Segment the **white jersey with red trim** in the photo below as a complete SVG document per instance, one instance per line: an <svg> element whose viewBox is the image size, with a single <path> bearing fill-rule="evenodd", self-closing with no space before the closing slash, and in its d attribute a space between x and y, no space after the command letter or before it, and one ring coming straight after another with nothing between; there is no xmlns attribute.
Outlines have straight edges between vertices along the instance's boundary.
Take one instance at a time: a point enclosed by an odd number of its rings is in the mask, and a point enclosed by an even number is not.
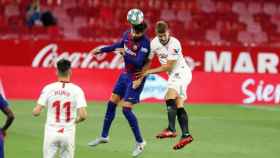
<svg viewBox="0 0 280 158"><path fill-rule="evenodd" d="M48 109L47 111L47 115L46 126L51 126L55 128L68 127L74 127L75 123L74 123L77 116L77 110L82 107L86 107L87 105L84 93L82 89L78 86L72 83L62 82L55 82L50 84L49 84L44 87L39 98L37 102L40 105L44 106Z"/></svg>
<svg viewBox="0 0 280 158"><path fill-rule="evenodd" d="M183 56L180 42L175 38L174 37L170 37L169 41L165 45L161 44L157 36L152 40L151 45L151 52L149 58L152 59L155 54L157 55L161 64L166 64L168 60L174 60L176 61L175 65L168 74L169 74L168 82L167 87L169 89L175 89L180 97L185 100L186 98L187 100L187 89L192 79L192 75L191 70L187 64Z"/></svg>
<svg viewBox="0 0 280 158"><path fill-rule="evenodd" d="M174 67L169 74L170 75L171 75L175 73L190 73L191 71L189 67L186 62L182 53L182 48L180 43L176 38L171 36L167 44L165 45L161 44L157 36L151 42L151 50L150 57L148 58L152 59L155 54L157 55L161 64L166 64L168 60L176 60L176 63Z"/></svg>

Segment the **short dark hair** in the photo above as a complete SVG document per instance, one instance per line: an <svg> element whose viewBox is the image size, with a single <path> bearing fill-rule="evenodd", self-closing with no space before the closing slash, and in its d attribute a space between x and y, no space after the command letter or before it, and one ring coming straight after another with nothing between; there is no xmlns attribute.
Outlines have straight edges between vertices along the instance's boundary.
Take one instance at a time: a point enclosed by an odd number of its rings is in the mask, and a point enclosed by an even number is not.
<svg viewBox="0 0 280 158"><path fill-rule="evenodd" d="M65 59L60 59L57 63L57 69L60 76L67 76L69 73L70 68L71 70L71 62L69 60Z"/></svg>
<svg viewBox="0 0 280 158"><path fill-rule="evenodd" d="M156 32L159 33L165 33L168 29L169 27L167 22L163 21L158 21L156 24Z"/></svg>
<svg viewBox="0 0 280 158"><path fill-rule="evenodd" d="M138 33L141 32L141 33L145 31L146 30L148 26L146 22L144 21L145 22L140 23L142 24L132 25L133 30Z"/></svg>

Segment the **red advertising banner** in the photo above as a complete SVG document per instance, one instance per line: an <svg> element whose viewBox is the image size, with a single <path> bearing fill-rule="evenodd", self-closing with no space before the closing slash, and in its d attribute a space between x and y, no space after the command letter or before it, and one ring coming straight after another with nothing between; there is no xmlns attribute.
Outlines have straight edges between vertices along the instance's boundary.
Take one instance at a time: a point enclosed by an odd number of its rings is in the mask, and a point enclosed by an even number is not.
<svg viewBox="0 0 280 158"><path fill-rule="evenodd" d="M188 98L187 102L192 103L209 103L258 104L273 105L280 104L280 75L250 74L218 73L211 73L196 71L193 74L193 79L188 89ZM14 99L36 99L40 93L43 86L56 80L54 68L47 68L14 67L0 66L0 76L7 98ZM109 98L115 82L121 70L80 69L73 69L73 82L79 85L84 90L88 100L106 100ZM164 76L154 75L149 77L145 85L145 87L141 95L142 100L149 101L153 101L162 100L166 89L166 79Z"/></svg>
<svg viewBox="0 0 280 158"><path fill-rule="evenodd" d="M21 40L7 40L3 41L0 41L0 46L1 50L0 55L0 65L30 66L35 67L52 67L56 58L63 57L69 58L72 62L72 65L76 68L97 68L104 69L102 68L117 69L122 67L122 57L118 54L112 53L93 56L88 53L91 49L104 43L76 41L51 41L35 40L31 41ZM234 73L243 74L252 74L256 73L263 74L278 74L280 70L280 65L279 61L280 57L280 51L278 48L262 47L238 47L216 46L191 46L183 44L183 51L185 58L188 63L195 71L214 72Z"/></svg>

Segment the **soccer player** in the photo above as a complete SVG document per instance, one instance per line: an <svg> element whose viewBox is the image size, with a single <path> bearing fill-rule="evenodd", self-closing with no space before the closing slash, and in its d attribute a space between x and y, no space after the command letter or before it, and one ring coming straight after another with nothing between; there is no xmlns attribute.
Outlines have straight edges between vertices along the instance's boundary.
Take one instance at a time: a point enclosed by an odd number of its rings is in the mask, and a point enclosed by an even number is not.
<svg viewBox="0 0 280 158"><path fill-rule="evenodd" d="M146 143L143 139L140 130L137 119L135 115L132 110L134 105L139 102L139 97L144 85L145 79L140 83L137 84L136 72L140 72L147 66L149 62L148 58L150 51L150 43L149 39L145 35L145 31L148 25L144 22L137 25L132 25L132 28L125 32L121 40L115 44L101 48L96 48L91 51L91 53L96 54L110 52L117 50L123 55L125 65L125 69L121 74L115 86L110 99L107 105L107 110L105 115L101 137L88 143L89 146L95 146L101 143L109 143L109 132L111 124L115 117L116 109L117 105L123 100L122 111L130 126L135 138L136 142L135 148L132 153L132 156L138 156L143 150Z"/></svg>
<svg viewBox="0 0 280 158"><path fill-rule="evenodd" d="M32 114L35 116L39 116L43 108L47 108L47 118L45 126L45 130L43 150L43 158L55 158L56 154L59 148L60 153L59 154L61 158L74 158L75 140L75 136L76 124L77 124L85 120L87 115L86 108L87 104L85 98L83 90L78 86L70 82L71 70L71 61L64 59L62 59L57 62L57 69L58 81L50 84L46 85L43 89L35 107Z"/></svg>
<svg viewBox="0 0 280 158"><path fill-rule="evenodd" d="M165 129L157 135L157 138L162 138L175 137L177 136L175 128L176 114L180 126L182 131L182 135L180 141L172 148L176 150L182 148L194 140L190 134L188 126L188 116L184 108L184 102L186 98L186 92L187 88L191 81L192 77L191 71L189 67L186 63L182 54L182 50L180 42L174 37L170 36L169 31L168 24L163 21L158 21L156 24L156 37L152 40L151 45L151 53L149 57L151 61L155 53L158 56L161 66L153 69L148 69L142 73L142 77L151 74L163 72L167 72L169 74L168 85L167 83L168 89L165 98L167 107L169 127Z"/></svg>
<svg viewBox="0 0 280 158"><path fill-rule="evenodd" d="M2 112L6 115L6 121L4 125L0 130L0 158L4 158L4 137L6 136L6 132L7 130L10 126L14 120L14 115L12 111L9 107L7 101L5 100L1 94L0 95L0 108Z"/></svg>

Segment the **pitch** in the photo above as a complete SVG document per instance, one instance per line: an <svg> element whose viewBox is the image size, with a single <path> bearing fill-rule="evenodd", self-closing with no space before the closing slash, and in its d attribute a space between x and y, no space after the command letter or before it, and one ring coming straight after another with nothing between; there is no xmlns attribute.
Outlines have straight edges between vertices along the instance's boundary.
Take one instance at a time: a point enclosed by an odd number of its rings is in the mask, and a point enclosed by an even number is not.
<svg viewBox="0 0 280 158"><path fill-rule="evenodd" d="M189 113L191 133L194 137L194 141L183 149L179 151L172 150L172 146L178 141L179 137L172 139L159 140L155 139L155 135L166 126L166 114L165 107L158 104L139 104L135 108L144 137L147 142L146 150L138 157L149 158L184 158L182 157L196 158L264 158L262 157L275 158L280 155L279 146L280 139L279 135L280 131L280 106L264 107L260 106L256 107L232 105L187 105L185 106ZM92 148L87 146L88 142L100 135L105 109L106 111L105 103L99 102L91 102L87 108L89 116L85 122L77 126L76 141L76 158L96 157L109 158L130 158L134 140L132 133L124 117L119 108L110 133L110 143ZM10 104L16 116L16 120L10 129L5 140L5 149L7 158L19 158L42 157L43 132L45 117L45 113L38 119L31 116L31 111L35 104L35 101L11 101ZM1 116L0 121L3 122L3 116ZM179 132L179 125L176 130Z"/></svg>

